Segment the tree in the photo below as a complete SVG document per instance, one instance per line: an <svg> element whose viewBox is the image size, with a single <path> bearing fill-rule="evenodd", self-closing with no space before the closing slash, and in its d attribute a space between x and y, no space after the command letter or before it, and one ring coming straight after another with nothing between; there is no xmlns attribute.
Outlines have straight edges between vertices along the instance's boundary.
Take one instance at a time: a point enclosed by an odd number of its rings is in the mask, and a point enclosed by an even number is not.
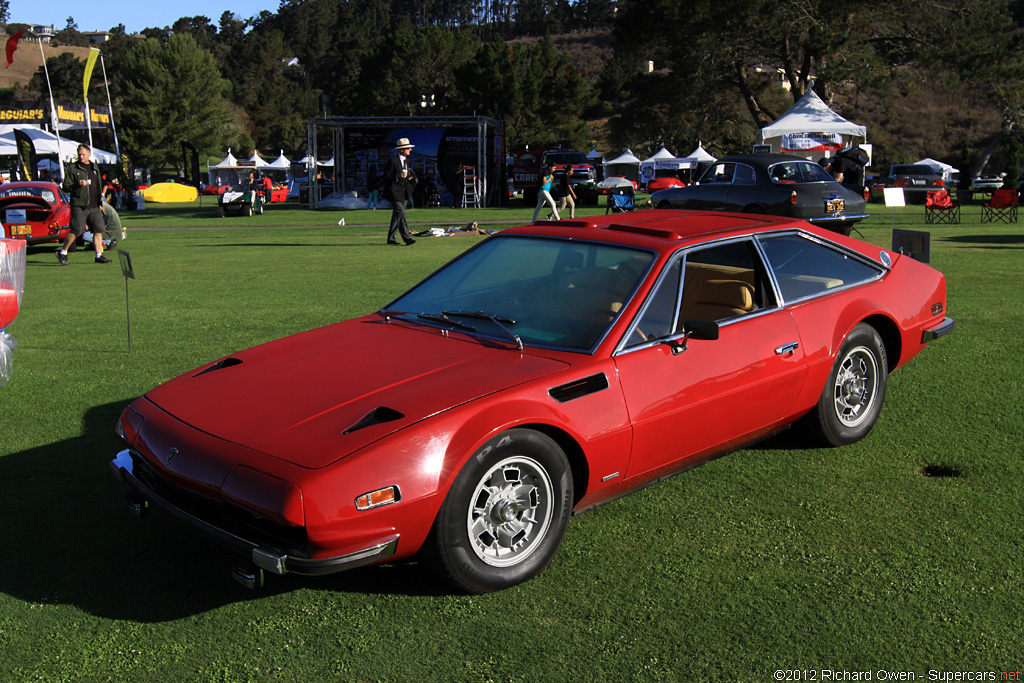
<svg viewBox="0 0 1024 683"><path fill-rule="evenodd" d="M277 31L261 31L248 34L243 41L232 50L228 63L229 72L233 75L233 102L245 110L250 122L250 133L258 149L300 151L306 146L306 118L315 115L316 96L299 67L288 65L290 52L281 33Z"/></svg>
<svg viewBox="0 0 1024 683"><path fill-rule="evenodd" d="M583 146L591 137L581 114L594 102L595 94L580 71L566 53L556 51L550 38L546 37L536 45L528 46L522 43L509 44L499 39L482 46L474 58L458 71L458 80L464 97L474 109L491 116L505 118L507 148L516 150L528 144L537 149L559 145Z"/></svg>
<svg viewBox="0 0 1024 683"><path fill-rule="evenodd" d="M420 111L422 95L434 95L438 108L431 114L441 114L457 110L459 91L455 74L457 69L467 62L475 55L477 44L475 39L467 34L430 27L422 29L404 29L397 31L364 59L361 87L364 102L368 104L370 112L389 115L404 114L413 115Z"/></svg>
<svg viewBox="0 0 1024 683"><path fill-rule="evenodd" d="M9 0L0 0L0 23L6 24L10 17L9 6Z"/></svg>
<svg viewBox="0 0 1024 683"><path fill-rule="evenodd" d="M232 122L224 96L228 85L221 77L211 54L200 48L193 37L187 34L171 34L164 45L153 37L137 43L124 56L124 62L119 69L121 84L121 125L118 130L124 142L122 146L130 151L137 164L158 167L180 163L180 141L188 141L203 153L218 153L221 142L230 132Z"/></svg>

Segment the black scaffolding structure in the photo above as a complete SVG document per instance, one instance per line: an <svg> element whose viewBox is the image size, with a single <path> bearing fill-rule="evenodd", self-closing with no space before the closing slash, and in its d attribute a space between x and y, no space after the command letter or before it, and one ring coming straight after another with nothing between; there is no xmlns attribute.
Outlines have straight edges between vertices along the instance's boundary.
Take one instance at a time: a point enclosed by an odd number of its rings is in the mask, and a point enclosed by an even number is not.
<svg viewBox="0 0 1024 683"><path fill-rule="evenodd" d="M307 193L300 192L300 202L316 209L323 191L343 193L363 189L358 182L353 188L353 169L366 160L356 160L353 156L365 150L350 149L353 145L347 144L346 135L356 131L375 131L382 135L387 131L395 132L396 136L404 131L436 130L441 138L447 130L455 133L462 146L458 161L477 170L481 206L496 206L502 203L501 191L506 185L505 149L503 125L499 120L483 116L348 117L330 116L307 119L307 158L306 170L310 188ZM317 184L317 159L321 150L330 150L333 154L334 164L330 182ZM431 161L438 169L446 163L440 152ZM387 158L383 157L376 161L382 168ZM396 140L387 140L392 146ZM399 137L411 137L407 133Z"/></svg>

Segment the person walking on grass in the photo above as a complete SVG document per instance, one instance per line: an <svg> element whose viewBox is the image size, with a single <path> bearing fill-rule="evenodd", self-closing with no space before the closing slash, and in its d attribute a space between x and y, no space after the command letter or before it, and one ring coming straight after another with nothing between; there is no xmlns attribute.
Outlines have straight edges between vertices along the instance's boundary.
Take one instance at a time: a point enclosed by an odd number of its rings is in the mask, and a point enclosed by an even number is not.
<svg viewBox="0 0 1024 683"><path fill-rule="evenodd" d="M560 191L561 199L559 207L560 212L564 211L567 205L570 207L570 219L575 219L575 201L576 197L571 181L573 173L573 167L567 164L565 172L560 181Z"/></svg>
<svg viewBox="0 0 1024 683"><path fill-rule="evenodd" d="M70 223L71 229L60 248L55 252L60 266L69 266L67 254L70 247L89 228L94 235L102 235L105 227L105 220L101 206L102 200L102 186L97 164L91 162L91 148L85 144L80 144L78 148L78 160L70 165L63 181L62 188L70 197L71 213ZM106 264L112 261L103 255L103 239L93 239L96 264Z"/></svg>
<svg viewBox="0 0 1024 683"><path fill-rule="evenodd" d="M386 244L393 245L398 245L397 237L399 233L407 246L416 243L409 230L405 213L407 203L411 197L416 179L408 158L414 146L407 138L400 138L395 148L398 153L388 161L384 174L384 187L385 197L392 205L393 211Z"/></svg>
<svg viewBox="0 0 1024 683"><path fill-rule="evenodd" d="M560 220L557 208L551 194L552 185L554 180L551 167L548 165L543 167L541 174L541 183L538 192L538 198L532 222L537 223L538 217L542 206L546 203L551 207L551 215L556 220Z"/></svg>

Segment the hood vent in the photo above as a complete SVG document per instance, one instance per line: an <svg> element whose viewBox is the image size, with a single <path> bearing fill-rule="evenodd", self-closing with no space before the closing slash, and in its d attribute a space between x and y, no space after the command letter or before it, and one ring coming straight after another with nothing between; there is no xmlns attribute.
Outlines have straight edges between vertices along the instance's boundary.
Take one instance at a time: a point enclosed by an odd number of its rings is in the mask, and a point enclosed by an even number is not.
<svg viewBox="0 0 1024 683"><path fill-rule="evenodd" d="M598 392L607 389L609 385L606 375L602 372L594 375L550 389L549 394L550 396L561 403L571 401L589 394Z"/></svg>
<svg viewBox="0 0 1024 683"><path fill-rule="evenodd" d="M405 417L402 413L387 407L377 407L353 425L344 431L343 434L349 434L370 426L389 422L401 419Z"/></svg>
<svg viewBox="0 0 1024 683"><path fill-rule="evenodd" d="M243 362L241 359L228 357L212 365L193 376L195 377L218 370L223 368L230 367L241 364Z"/></svg>

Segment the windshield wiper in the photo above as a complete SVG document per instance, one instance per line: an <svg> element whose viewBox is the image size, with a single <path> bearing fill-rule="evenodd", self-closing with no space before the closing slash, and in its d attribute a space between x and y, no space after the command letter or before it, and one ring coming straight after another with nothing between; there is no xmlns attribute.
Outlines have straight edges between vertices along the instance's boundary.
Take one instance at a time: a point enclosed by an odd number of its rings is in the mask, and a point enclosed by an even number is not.
<svg viewBox="0 0 1024 683"><path fill-rule="evenodd" d="M476 328L448 317L447 313L435 314L421 313L416 316L421 319L439 323L458 329L474 332L477 332Z"/></svg>
<svg viewBox="0 0 1024 683"><path fill-rule="evenodd" d="M516 345L519 351L523 350L524 346L520 337L505 326L515 324L515 320L505 317L499 316L482 311L444 311L441 315L448 316L458 316L491 321L507 335Z"/></svg>

